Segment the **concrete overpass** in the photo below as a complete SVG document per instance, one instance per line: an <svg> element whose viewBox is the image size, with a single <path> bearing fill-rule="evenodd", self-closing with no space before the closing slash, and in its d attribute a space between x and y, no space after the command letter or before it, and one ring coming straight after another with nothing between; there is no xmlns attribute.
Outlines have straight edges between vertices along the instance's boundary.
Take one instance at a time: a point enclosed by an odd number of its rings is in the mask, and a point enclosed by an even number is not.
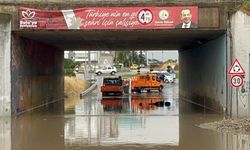
<svg viewBox="0 0 250 150"><path fill-rule="evenodd" d="M0 2L1 44L1 64L0 69L4 72L0 79L0 94L3 95L0 100L0 114L4 115L17 114L28 109L54 102L60 102L53 105L58 108L63 110L63 80L64 76L63 63L63 53L65 49L98 50L120 50L143 49L147 50L154 49L179 49L180 71L180 97L186 100L191 100L195 102L217 110L223 112L223 110L230 112L231 107L229 91L229 85L226 73L231 57L228 51L229 45L230 34L227 34L229 16L240 6L241 1L218 2L217 0L207 2L193 1L186 2L182 1L175 2L170 0L163 1L151 0L136 1L124 0L90 1L69 1L59 2L54 0L40 1L26 1L18 2L9 0ZM108 7L115 6L127 7L144 6L156 7L159 6L192 6L194 5L198 6L198 16L199 28L183 30L181 29L163 29L159 30L155 29L127 30L73 30L21 30L18 26L18 10L19 6L45 9L67 9L96 6Z"/></svg>

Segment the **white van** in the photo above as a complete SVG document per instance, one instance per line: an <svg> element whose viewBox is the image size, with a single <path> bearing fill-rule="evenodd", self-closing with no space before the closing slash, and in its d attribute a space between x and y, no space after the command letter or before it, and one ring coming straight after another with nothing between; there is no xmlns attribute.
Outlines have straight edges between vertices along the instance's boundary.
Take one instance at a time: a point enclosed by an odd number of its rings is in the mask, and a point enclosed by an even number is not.
<svg viewBox="0 0 250 150"><path fill-rule="evenodd" d="M102 69L98 69L94 72L98 75L105 74L109 73L107 74L115 75L113 74L117 73L117 71L116 67L112 66L107 66L109 67L103 67Z"/></svg>

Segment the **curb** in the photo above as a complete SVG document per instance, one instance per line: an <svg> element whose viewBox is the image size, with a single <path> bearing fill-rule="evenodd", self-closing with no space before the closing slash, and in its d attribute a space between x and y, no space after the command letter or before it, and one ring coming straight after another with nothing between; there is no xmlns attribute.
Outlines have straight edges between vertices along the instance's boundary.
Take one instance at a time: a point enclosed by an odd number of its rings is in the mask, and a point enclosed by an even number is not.
<svg viewBox="0 0 250 150"><path fill-rule="evenodd" d="M90 87L81 93L80 92L80 97L83 97L84 96L95 89L97 86L97 82L98 81L94 80L95 81L91 80L92 84Z"/></svg>

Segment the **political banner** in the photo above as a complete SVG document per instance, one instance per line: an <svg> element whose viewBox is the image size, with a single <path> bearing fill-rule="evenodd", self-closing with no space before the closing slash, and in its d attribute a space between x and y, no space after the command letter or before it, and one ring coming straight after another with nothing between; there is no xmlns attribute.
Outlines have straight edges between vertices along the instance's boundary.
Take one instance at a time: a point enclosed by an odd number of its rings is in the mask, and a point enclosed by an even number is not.
<svg viewBox="0 0 250 150"><path fill-rule="evenodd" d="M92 7L80 8L68 10L45 10L30 8L25 8L23 7L19 8L19 25L20 29L54 29L58 30L62 29L66 30L71 29L83 29L81 30L90 29L163 29L186 28L197 28L198 20L198 6L180 6L178 7Z"/></svg>

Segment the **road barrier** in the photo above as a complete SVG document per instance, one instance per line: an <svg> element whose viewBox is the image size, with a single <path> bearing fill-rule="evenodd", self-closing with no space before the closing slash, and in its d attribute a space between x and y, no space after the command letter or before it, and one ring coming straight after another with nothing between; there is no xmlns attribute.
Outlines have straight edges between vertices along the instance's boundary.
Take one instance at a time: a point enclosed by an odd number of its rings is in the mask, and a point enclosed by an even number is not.
<svg viewBox="0 0 250 150"><path fill-rule="evenodd" d="M86 90L81 93L80 92L80 97L83 97L84 96L95 89L97 86L97 81L95 78L94 80L90 80L92 85Z"/></svg>

